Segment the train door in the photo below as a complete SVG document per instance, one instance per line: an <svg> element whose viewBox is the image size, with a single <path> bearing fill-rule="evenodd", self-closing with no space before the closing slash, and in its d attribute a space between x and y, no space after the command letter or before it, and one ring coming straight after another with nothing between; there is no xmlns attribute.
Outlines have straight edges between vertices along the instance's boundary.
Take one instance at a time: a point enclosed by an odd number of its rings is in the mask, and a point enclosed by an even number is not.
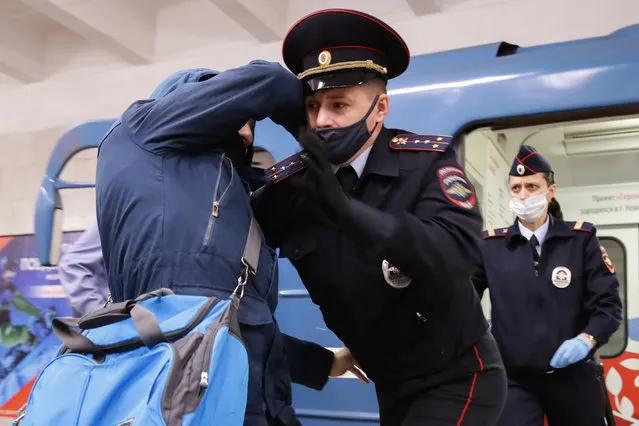
<svg viewBox="0 0 639 426"><path fill-rule="evenodd" d="M620 295L624 304L624 320L620 327L607 344L601 348L599 352L605 367L606 384L608 389L611 406L617 420L617 426L635 425L639 424L639 351L639 334L635 331L639 317L639 300L637 296L639 291L639 224L631 225L615 225L601 226L598 231L599 240L606 250L614 266L620 285Z"/></svg>

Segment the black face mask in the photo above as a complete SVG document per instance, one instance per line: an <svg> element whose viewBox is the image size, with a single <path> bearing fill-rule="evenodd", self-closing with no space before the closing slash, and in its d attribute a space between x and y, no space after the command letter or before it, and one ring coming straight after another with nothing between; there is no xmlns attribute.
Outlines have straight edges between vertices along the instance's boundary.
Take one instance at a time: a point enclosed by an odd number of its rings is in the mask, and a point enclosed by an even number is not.
<svg viewBox="0 0 639 426"><path fill-rule="evenodd" d="M344 163L354 156L357 152L370 138L378 123L369 132L366 121L372 112L377 103L379 96L377 94L370 108L363 118L354 124L345 127L333 128L322 128L312 129L324 143L324 147L328 161L333 164L339 165Z"/></svg>

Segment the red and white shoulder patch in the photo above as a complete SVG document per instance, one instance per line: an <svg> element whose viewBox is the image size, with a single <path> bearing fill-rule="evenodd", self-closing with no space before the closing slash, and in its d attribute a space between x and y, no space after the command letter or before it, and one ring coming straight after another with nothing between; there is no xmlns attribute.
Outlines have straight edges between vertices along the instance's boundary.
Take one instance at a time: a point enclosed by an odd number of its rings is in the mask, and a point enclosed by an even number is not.
<svg viewBox="0 0 639 426"><path fill-rule="evenodd" d="M460 207L467 209L473 209L477 203L475 191L472 185L468 180L464 173L460 168L453 166L442 166L437 171L437 176L443 192L449 200Z"/></svg>

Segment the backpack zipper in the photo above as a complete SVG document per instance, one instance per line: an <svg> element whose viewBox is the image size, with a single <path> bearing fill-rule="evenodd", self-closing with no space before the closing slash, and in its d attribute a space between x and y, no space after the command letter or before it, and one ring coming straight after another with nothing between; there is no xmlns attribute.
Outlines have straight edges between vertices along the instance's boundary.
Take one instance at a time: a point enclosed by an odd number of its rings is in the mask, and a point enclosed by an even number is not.
<svg viewBox="0 0 639 426"><path fill-rule="evenodd" d="M199 385L200 387L198 394L200 398L208 387L209 383L209 368L211 360L212 355L211 350L216 337L221 327L218 327L215 331L208 336L205 346L205 350L204 354L201 368L200 381ZM232 329L230 323L225 325L228 329L228 333L232 336L235 337L244 344L243 339Z"/></svg>

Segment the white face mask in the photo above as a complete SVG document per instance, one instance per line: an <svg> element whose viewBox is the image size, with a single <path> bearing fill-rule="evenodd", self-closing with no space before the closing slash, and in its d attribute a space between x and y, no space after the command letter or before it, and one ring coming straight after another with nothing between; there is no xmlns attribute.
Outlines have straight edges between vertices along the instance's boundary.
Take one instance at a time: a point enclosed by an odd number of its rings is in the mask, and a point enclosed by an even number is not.
<svg viewBox="0 0 639 426"><path fill-rule="evenodd" d="M529 222L530 223L535 222L542 216L548 205L548 201L546 197L547 192L536 195L525 199L511 198L509 205L512 212L525 222Z"/></svg>

